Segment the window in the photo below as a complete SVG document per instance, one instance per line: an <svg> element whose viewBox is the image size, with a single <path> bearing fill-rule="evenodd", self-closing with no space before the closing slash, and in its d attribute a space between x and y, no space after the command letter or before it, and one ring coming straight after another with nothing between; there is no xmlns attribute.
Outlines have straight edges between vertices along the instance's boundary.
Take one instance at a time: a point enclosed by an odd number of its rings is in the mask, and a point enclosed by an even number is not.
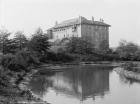
<svg viewBox="0 0 140 104"><path fill-rule="evenodd" d="M75 24L72 28L72 32L76 31L77 27Z"/></svg>

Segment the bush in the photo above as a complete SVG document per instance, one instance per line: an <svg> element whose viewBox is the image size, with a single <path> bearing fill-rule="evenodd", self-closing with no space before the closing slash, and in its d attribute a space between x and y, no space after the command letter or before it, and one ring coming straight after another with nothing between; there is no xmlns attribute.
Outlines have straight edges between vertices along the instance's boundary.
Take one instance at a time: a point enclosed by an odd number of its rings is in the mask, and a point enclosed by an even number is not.
<svg viewBox="0 0 140 104"><path fill-rule="evenodd" d="M74 57L70 54L63 52L56 53L52 52L48 52L48 54L46 56L41 58L40 61L43 62L54 62L52 61L57 62L70 62L74 60Z"/></svg>
<svg viewBox="0 0 140 104"><path fill-rule="evenodd" d="M86 54L90 54L96 49L92 48L94 47L94 44L90 44L92 43L85 40L82 38L76 37L71 38L70 40L66 45L66 51L70 53L79 54L85 55Z"/></svg>
<svg viewBox="0 0 140 104"><path fill-rule="evenodd" d="M33 65L39 65L40 63L38 59L35 55L35 54L28 51L26 51L22 50L22 51L17 52L15 56L15 59L17 63L27 68L28 67L32 66Z"/></svg>
<svg viewBox="0 0 140 104"><path fill-rule="evenodd" d="M39 62L37 58L33 56L30 52L24 51L20 51L15 54L16 55L8 54L4 55L1 60L1 64L3 67L5 69L17 72L24 71L29 71L29 68L28 67L35 65L39 65Z"/></svg>
<svg viewBox="0 0 140 104"><path fill-rule="evenodd" d="M116 52L117 54L118 52L119 57L123 60L129 60L133 61L136 60L136 61L140 60L140 49L138 45L134 43L125 41L121 41L119 46L117 47Z"/></svg>
<svg viewBox="0 0 140 104"><path fill-rule="evenodd" d="M68 62L73 61L74 58L69 54L63 53L57 53L57 60L60 61L61 60L63 62Z"/></svg>

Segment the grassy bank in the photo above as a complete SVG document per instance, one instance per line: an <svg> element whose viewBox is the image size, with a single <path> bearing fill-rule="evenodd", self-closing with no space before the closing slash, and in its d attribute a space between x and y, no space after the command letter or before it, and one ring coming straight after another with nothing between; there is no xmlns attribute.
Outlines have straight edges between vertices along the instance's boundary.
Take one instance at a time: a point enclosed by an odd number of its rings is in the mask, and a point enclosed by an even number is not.
<svg viewBox="0 0 140 104"><path fill-rule="evenodd" d="M15 54L11 54L1 55L0 60L0 94L0 104L14 104L22 102L28 102L27 104L30 102L42 102L42 104L47 104L40 99L34 96L31 92L26 86L27 82L28 83L32 76L37 70L36 70L33 68L39 65L41 65L40 64L35 57L34 57L29 53L26 51L20 51Z"/></svg>
<svg viewBox="0 0 140 104"><path fill-rule="evenodd" d="M26 73L21 73L23 74L19 77L15 76L17 75L12 76L7 73L6 75L8 77L5 77L5 75L1 76L0 79L2 83L1 82L0 88L0 104L18 104L18 103L20 104L22 102L26 102L28 104L32 102L36 103L36 104L40 103L43 104L47 104L47 102L45 102L39 98L38 98L32 94L32 92L28 89L26 85L27 85L29 81L32 77L32 75L37 71L35 70L31 70L30 72Z"/></svg>

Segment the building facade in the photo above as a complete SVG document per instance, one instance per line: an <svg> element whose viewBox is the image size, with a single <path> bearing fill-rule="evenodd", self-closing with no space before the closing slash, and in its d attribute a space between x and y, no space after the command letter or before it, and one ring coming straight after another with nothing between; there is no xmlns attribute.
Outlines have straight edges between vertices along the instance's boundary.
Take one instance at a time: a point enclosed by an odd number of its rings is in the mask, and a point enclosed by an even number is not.
<svg viewBox="0 0 140 104"><path fill-rule="evenodd" d="M110 25L106 24L101 18L100 21L94 21L94 20L93 16L91 20L86 19L85 17L79 16L80 17L64 21L58 24L57 21L55 25L55 26L47 30L47 33L49 37L52 40L50 41L62 40L63 38L80 37L81 37L89 42L93 44L94 48L98 48L97 49L104 47L105 48L109 48L109 29Z"/></svg>

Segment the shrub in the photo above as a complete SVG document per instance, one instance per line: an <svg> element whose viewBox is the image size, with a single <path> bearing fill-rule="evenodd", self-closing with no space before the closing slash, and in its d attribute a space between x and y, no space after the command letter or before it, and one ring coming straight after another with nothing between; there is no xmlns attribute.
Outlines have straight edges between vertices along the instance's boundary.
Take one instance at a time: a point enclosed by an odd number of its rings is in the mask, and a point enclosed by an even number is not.
<svg viewBox="0 0 140 104"><path fill-rule="evenodd" d="M54 62L52 61L57 62L70 62L74 60L74 57L70 54L63 52L56 53L52 52L48 52L48 53L45 57L41 58L41 60L39 61L44 62L49 62L47 61L51 62L49 61Z"/></svg>
<svg viewBox="0 0 140 104"><path fill-rule="evenodd" d="M135 60L139 60L140 54L140 50L138 45L134 43L125 41L121 41L119 46L117 47L116 52L117 54L118 52L119 57L123 60L132 60L130 61Z"/></svg>
<svg viewBox="0 0 140 104"><path fill-rule="evenodd" d="M69 54L63 53L57 53L57 59L58 61L67 62L73 61L74 58Z"/></svg>
<svg viewBox="0 0 140 104"><path fill-rule="evenodd" d="M38 59L31 54L30 52L24 51L20 51L18 52L14 55L8 54L3 56L1 60L1 64L4 68L8 70L8 69L12 71L18 72L23 71L29 71L29 68L27 68L34 65L38 65L39 63Z"/></svg>
<svg viewBox="0 0 140 104"><path fill-rule="evenodd" d="M80 61L100 61L101 59L101 58L96 56L92 54L88 55L85 55L81 56Z"/></svg>
<svg viewBox="0 0 140 104"><path fill-rule="evenodd" d="M74 38L71 38L69 42L66 44L66 48L67 52L77 54L83 54L83 55L87 54L91 54L94 50L93 46L94 48L94 44L90 44L92 43L85 40L82 38L76 37L72 37Z"/></svg>
<svg viewBox="0 0 140 104"><path fill-rule="evenodd" d="M17 52L15 56L15 59L17 63L27 68L28 67L32 66L33 65L39 65L40 63L38 59L35 55L35 54L28 51L26 51L22 50L22 51Z"/></svg>

